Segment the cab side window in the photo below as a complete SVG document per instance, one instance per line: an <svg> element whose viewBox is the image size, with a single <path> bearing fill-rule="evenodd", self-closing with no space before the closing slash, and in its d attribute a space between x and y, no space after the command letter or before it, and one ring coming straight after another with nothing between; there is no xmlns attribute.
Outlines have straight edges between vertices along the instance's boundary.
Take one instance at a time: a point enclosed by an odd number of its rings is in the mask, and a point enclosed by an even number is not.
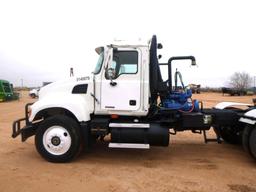
<svg viewBox="0 0 256 192"><path fill-rule="evenodd" d="M113 60L110 66L111 69L113 69L114 77L114 79L123 74L136 74L138 71L138 52L136 51L114 51L113 54ZM108 80L107 76L106 77Z"/></svg>

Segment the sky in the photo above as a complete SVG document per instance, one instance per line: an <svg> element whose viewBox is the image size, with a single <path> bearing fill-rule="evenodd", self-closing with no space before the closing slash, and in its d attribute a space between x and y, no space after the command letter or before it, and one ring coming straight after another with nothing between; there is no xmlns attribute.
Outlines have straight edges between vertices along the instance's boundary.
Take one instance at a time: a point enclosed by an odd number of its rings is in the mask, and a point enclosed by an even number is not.
<svg viewBox="0 0 256 192"><path fill-rule="evenodd" d="M59 1L51 0L38 1L34 0L28 1L0 0L0 79L7 79L16 86L21 86L22 82L24 86L41 86L44 81L56 81L68 77L70 67L74 68L74 75L86 75L91 73L97 61L96 47L112 43L114 39L150 39L155 33L164 47L158 52L163 56L160 62L167 62L171 56L179 56L194 55L197 60L198 67L190 67L188 62L175 62L174 66L182 73L185 84L194 83L212 87L226 86L231 75L235 72L248 72L253 78L256 74L256 2L252 0L207 0L155 0L141 1L135 0L123 1L119 0L69 1L63 0Z"/></svg>

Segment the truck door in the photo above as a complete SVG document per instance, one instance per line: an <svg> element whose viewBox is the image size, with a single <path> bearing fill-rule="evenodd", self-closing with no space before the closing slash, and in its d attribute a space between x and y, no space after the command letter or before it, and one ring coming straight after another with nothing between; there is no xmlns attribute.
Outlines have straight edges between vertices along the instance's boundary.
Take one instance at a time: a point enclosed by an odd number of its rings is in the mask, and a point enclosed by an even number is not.
<svg viewBox="0 0 256 192"><path fill-rule="evenodd" d="M101 95L101 107L104 111L107 109L113 111L134 111L138 110L140 106L141 86L141 77L140 73L141 65L141 54L139 49L131 48L130 49L118 48L119 49L114 48L112 54L112 58L111 56L102 78Z"/></svg>

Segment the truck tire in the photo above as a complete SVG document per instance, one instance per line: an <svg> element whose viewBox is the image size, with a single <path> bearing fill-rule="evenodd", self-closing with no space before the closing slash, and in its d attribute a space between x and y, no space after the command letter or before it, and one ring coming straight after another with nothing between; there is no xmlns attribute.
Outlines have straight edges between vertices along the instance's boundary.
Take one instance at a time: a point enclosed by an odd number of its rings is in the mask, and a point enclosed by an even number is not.
<svg viewBox="0 0 256 192"><path fill-rule="evenodd" d="M220 126L219 128L218 126L219 133L222 139L226 142L230 144L241 144L242 140L242 136L237 134L236 128L235 128L231 126Z"/></svg>
<svg viewBox="0 0 256 192"><path fill-rule="evenodd" d="M71 160L78 154L80 147L81 137L79 124L73 119L69 117L62 115L57 115L48 118L42 122L38 128L37 132L35 136L35 142L36 148L39 153L42 157L48 161L53 162L67 162Z"/></svg>
<svg viewBox="0 0 256 192"><path fill-rule="evenodd" d="M249 139L250 133L252 129L252 126L248 125L247 125L243 131L242 139L242 143L243 147L246 152L250 153L249 144Z"/></svg>
<svg viewBox="0 0 256 192"><path fill-rule="evenodd" d="M250 153L255 160L256 160L256 129L255 127L251 130L249 138L249 145Z"/></svg>

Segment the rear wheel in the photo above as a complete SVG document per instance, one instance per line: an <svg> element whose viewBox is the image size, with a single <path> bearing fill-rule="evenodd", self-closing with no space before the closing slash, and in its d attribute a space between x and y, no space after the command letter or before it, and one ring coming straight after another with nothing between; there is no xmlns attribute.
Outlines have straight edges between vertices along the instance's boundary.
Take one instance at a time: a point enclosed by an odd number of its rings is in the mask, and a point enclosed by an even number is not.
<svg viewBox="0 0 256 192"><path fill-rule="evenodd" d="M232 144L241 144L242 140L242 137L240 133L237 128L238 127L232 126L220 126L217 128L215 128L215 130L218 129L218 131L222 139L226 142Z"/></svg>
<svg viewBox="0 0 256 192"><path fill-rule="evenodd" d="M252 128L252 126L248 125L247 125L244 130L243 133L242 137L242 141L243 147L246 152L250 153L249 144L249 136L251 132Z"/></svg>
<svg viewBox="0 0 256 192"><path fill-rule="evenodd" d="M249 138L249 145L250 153L252 156L252 157L256 159L256 128L254 127L251 132Z"/></svg>
<svg viewBox="0 0 256 192"><path fill-rule="evenodd" d="M51 162L67 162L71 160L78 154L80 146L81 135L80 134L80 128L77 122L71 118L61 115L51 117L47 118L38 128L35 138L35 142L36 148L42 157Z"/></svg>

